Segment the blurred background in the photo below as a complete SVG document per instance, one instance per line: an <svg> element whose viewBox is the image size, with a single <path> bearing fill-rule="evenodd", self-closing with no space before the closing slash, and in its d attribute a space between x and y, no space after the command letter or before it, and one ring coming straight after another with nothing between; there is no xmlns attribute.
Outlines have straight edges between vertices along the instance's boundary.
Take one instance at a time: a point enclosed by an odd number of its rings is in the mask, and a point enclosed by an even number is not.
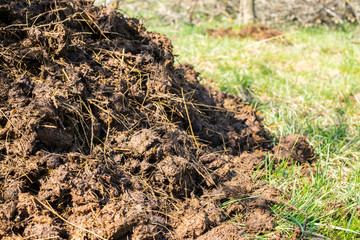
<svg viewBox="0 0 360 240"><path fill-rule="evenodd" d="M198 24L203 21L210 20L233 20L243 24L255 21L264 24L283 24L294 23L305 26L309 26L317 24L344 24L344 22L352 22L359 21L360 9L360 0L275 0L271 1L265 0L185 0L164 1L150 0L143 1L121 0L96 0L94 4L112 5L117 8L127 11L131 14L139 15L145 17L157 17L162 19L165 23L172 24L182 22L193 24Z"/></svg>

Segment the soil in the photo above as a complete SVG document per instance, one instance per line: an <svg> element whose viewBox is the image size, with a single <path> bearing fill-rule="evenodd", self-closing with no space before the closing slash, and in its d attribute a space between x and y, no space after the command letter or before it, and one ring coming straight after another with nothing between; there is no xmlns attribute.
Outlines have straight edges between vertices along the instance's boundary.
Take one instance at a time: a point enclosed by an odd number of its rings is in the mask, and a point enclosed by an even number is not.
<svg viewBox="0 0 360 240"><path fill-rule="evenodd" d="M274 147L270 133L264 129L261 116L239 98L204 87L198 82L198 75L190 65L182 64L175 66L171 42L166 36L145 30L137 19L126 18L111 8L99 8L84 0L78 1L60 0L10 1L0 0L0 88L0 239L7 239L182 239L223 239L246 234L274 231L273 218L269 207L281 197L280 191L263 183L255 182L251 177L253 170L263 165L267 152L282 158L288 156L295 161L307 161L311 148L306 141L280 141L279 146ZM288 149L292 149L291 143L296 145L296 154L284 155ZM240 226L225 222L237 216ZM246 199L237 202L221 205L233 199Z"/></svg>
<svg viewBox="0 0 360 240"><path fill-rule="evenodd" d="M214 29L208 29L207 31L211 36L216 37L221 37L228 36L232 37L245 38L250 37L254 39L259 41L264 40L270 40L280 42L284 44L291 44L291 42L286 39L283 32L270 28L267 27L263 25L258 24L256 25L252 25L246 26L237 31L232 28Z"/></svg>

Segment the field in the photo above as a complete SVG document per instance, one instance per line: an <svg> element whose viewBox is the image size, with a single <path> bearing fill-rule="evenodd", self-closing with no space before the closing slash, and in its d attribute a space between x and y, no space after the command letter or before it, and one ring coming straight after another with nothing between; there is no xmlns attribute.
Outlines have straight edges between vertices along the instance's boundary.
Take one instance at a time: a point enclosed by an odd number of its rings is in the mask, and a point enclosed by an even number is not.
<svg viewBox="0 0 360 240"><path fill-rule="evenodd" d="M178 63L186 62L194 65L196 70L200 72L203 83L246 99L251 106L258 109L265 118L266 128L273 132L276 139L289 134L299 134L307 136L318 157L313 163L300 166L293 165L288 168L287 163L273 168L270 158L266 169L257 172L254 176L282 189L290 199L289 204L297 208L290 210L283 205L275 205L272 209L277 219L277 229L284 234L295 227L302 228L305 218L301 211L308 214L306 235L326 239L354 239L360 237L360 168L359 164L360 148L360 48L358 38L360 33L354 26L301 28L288 26L284 29L284 37L293 44L282 44L277 41L257 41L251 38L240 39L235 37L210 37L206 30L231 27L241 29L236 24L216 21L203 23L199 26L191 26L181 23L177 28L159 24L155 18L145 23L148 29L165 34L171 38L177 55Z"/></svg>
<svg viewBox="0 0 360 240"><path fill-rule="evenodd" d="M16 1L0 3L0 239L7 239L245 239L355 239L360 237L359 168L360 131L359 30L353 25L305 28L289 25L271 29L258 25L240 26L228 15L201 19L202 14L191 12L197 19L195 26L180 21L168 22L156 15L140 16L141 8L122 10L130 18L126 18L113 8L95 7L91 1L43 0Z"/></svg>

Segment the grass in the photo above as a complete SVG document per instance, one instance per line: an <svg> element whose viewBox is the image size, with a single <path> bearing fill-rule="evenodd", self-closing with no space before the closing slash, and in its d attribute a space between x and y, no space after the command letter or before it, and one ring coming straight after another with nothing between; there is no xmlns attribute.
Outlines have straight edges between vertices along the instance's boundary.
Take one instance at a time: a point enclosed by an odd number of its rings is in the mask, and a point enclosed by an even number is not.
<svg viewBox="0 0 360 240"><path fill-rule="evenodd" d="M166 34L172 39L178 62L192 63L201 74L203 83L240 96L250 103L258 105L265 119L264 124L278 138L290 134L298 134L307 135L319 159L307 167L314 169L308 176L300 173L306 166L293 165L289 167L286 162L275 167L270 160L266 167L266 174L257 174L264 180L281 189L285 195L290 196L289 204L308 214L306 235L336 239L353 239L360 238L360 109L360 104L354 96L360 92L360 46L356 42L358 32L352 25L341 29L321 27L315 28L303 28L289 27L285 29L286 37L293 45L286 45L275 42L257 42L252 39L240 39L228 37L214 38L208 35L204 29L232 26L237 27L226 22L206 22L199 26L180 25L176 27L160 25L155 19L145 23L148 29ZM295 226L301 229L306 217L300 212L278 204L272 208L277 220L276 229L289 239ZM266 239L269 235L257 237Z"/></svg>

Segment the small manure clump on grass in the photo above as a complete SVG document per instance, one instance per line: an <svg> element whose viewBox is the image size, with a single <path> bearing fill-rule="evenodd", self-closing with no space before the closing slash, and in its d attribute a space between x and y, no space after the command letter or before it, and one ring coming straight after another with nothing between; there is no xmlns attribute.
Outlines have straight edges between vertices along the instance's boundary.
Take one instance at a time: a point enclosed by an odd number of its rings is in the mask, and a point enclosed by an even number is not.
<svg viewBox="0 0 360 240"><path fill-rule="evenodd" d="M0 239L30 238L79 239L210 239L222 239L241 234L273 231L273 217L268 207L281 196L280 191L264 183L255 182L251 177L255 169L264 163L266 154L274 152L270 134L264 129L259 114L237 97L212 90L201 85L193 68L185 64L175 66L171 41L163 35L147 31L137 19L126 18L111 8L100 8L85 0L76 1L62 0L8 1L0 0L0 184ZM225 221L235 216L243 225L233 225ZM278 150L287 149L282 141ZM246 199L242 201L228 202L233 199ZM304 140L305 148L310 148Z"/></svg>

